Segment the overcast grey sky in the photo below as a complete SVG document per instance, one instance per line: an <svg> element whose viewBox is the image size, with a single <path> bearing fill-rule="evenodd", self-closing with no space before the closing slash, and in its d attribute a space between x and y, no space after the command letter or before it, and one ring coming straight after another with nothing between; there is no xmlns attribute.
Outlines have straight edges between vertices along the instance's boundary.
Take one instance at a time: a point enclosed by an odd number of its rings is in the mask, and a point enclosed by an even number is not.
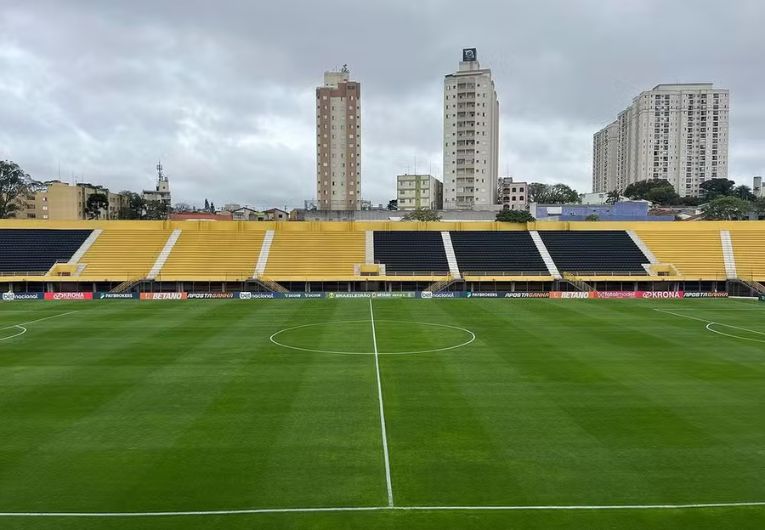
<svg viewBox="0 0 765 530"><path fill-rule="evenodd" d="M75 178L109 186L114 190L152 187L156 160L161 158L170 179L175 202L234 202L259 206L299 206L314 195L314 91L326 70L348 63L352 77L362 83L362 195L378 204L395 197L395 175L408 169L441 174L442 76L456 69L463 47L477 47L482 66L493 69L501 110L501 172L522 180L568 183L580 191L590 191L592 134L610 121L640 92L663 82L712 82L731 91L730 178L751 186L751 176L765 173L765 42L765 3L760 0L552 0L526 1L344 0L258 2L241 0L0 0L0 159L13 159L36 179Z"/></svg>

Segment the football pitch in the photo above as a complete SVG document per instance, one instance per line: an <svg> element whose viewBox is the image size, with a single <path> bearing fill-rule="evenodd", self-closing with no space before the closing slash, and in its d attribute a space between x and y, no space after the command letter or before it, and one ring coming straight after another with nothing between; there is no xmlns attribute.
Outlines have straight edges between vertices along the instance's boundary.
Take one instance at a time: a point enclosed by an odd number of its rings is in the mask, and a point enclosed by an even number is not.
<svg viewBox="0 0 765 530"><path fill-rule="evenodd" d="M15 302L0 305L0 528L46 529L443 528L764 528L765 516L765 303L735 300L636 301L536 300L358 300Z"/></svg>

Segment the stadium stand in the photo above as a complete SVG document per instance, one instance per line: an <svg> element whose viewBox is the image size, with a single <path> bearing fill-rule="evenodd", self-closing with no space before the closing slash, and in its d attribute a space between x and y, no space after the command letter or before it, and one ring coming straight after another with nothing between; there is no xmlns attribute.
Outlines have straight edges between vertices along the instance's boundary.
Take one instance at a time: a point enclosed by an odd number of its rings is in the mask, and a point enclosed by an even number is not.
<svg viewBox="0 0 765 530"><path fill-rule="evenodd" d="M272 281L299 281L314 278L328 279L349 278L356 276L355 266L365 263L365 232L302 232L278 231L275 235L263 276Z"/></svg>
<svg viewBox="0 0 765 530"><path fill-rule="evenodd" d="M3 228L0 232L0 272L7 275L15 274L22 275L45 274L55 263L69 260L93 230L24 229L20 230L13 229L7 230Z"/></svg>
<svg viewBox="0 0 765 530"><path fill-rule="evenodd" d="M614 273L630 275L647 275L644 265L650 262L624 230L593 231L540 231L539 233L553 260L561 273L571 273L595 276Z"/></svg>
<svg viewBox="0 0 765 530"><path fill-rule="evenodd" d="M525 226L488 222L305 222L85 221L1 220L0 225L0 290L92 290L150 289L251 290L427 290L455 284L457 289L496 290L545 290L576 287L578 280L604 290L690 288L726 289L731 282L765 283L765 222L752 221L688 222L537 222ZM563 278L558 281L545 265L530 235L538 234ZM453 246L457 265L450 271L444 241ZM273 237L270 253L262 251L266 237ZM165 263L155 278L147 277L161 263ZM722 247L730 251L727 270ZM170 234L180 234L173 247L167 243L176 240ZM655 259L646 272L650 253ZM167 259L159 259L166 247ZM460 270L462 280L452 271Z"/></svg>
<svg viewBox="0 0 765 530"><path fill-rule="evenodd" d="M183 230L158 276L159 281L194 280L229 281L240 281L252 277L259 255L264 237L264 231Z"/></svg>
<svg viewBox="0 0 765 530"><path fill-rule="evenodd" d="M388 232L374 231L374 251L375 261L385 265L387 275L405 275L414 273L426 275L448 275L449 268L441 234L435 231L394 231Z"/></svg>
<svg viewBox="0 0 765 530"><path fill-rule="evenodd" d="M168 230L105 229L79 261L85 266L80 276L84 279L93 280L123 281L144 278L152 267L170 234Z"/></svg>
<svg viewBox="0 0 765 530"><path fill-rule="evenodd" d="M546 275L547 271L545 264L528 232L524 231L450 231L453 246L460 270L463 275L479 274L508 273L522 274L526 273Z"/></svg>
<svg viewBox="0 0 765 530"><path fill-rule="evenodd" d="M660 262L672 264L680 276L711 279L725 278L726 273L724 263L719 229L701 230L693 230L639 229L635 232L651 250Z"/></svg>
<svg viewBox="0 0 765 530"><path fill-rule="evenodd" d="M733 230L731 234L733 245L736 269L739 277L760 282L765 281L765 230L750 231L738 230Z"/></svg>

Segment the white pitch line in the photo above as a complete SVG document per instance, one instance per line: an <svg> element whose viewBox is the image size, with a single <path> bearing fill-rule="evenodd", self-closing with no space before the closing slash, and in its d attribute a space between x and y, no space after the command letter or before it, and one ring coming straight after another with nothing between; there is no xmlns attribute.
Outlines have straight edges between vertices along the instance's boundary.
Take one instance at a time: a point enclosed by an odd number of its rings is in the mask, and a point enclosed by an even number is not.
<svg viewBox="0 0 765 530"><path fill-rule="evenodd" d="M628 510L671 510L758 507L765 507L765 501L745 501L737 502L670 504L594 505L521 505L469 506L387 506L341 507L289 508L261 508L230 510L168 511L142 512L0 512L2 518L60 517L81 518L115 518L193 516L215 516L261 514L294 513L353 512L400 511L583 511Z"/></svg>
<svg viewBox="0 0 765 530"><path fill-rule="evenodd" d="M20 325L15 325L6 328L2 328L3 330L17 328L21 330L21 332L15 334L7 337L0 338L0 341L10 340L11 339L22 335L26 333L27 331L28 330L24 327Z"/></svg>
<svg viewBox="0 0 765 530"><path fill-rule="evenodd" d="M5 327L0 329L10 329L14 327L23 326L47 320L64 316L74 313L78 311L71 311L62 313L30 321L24 322L17 324Z"/></svg>
<svg viewBox="0 0 765 530"><path fill-rule="evenodd" d="M379 355L376 338L376 333L374 315L372 303L372 299L370 297L369 304L373 343L378 395L379 409L380 413L381 431L385 468L388 503L388 507L394 507L394 502L391 478L389 455L386 424L385 418L379 361Z"/></svg>
<svg viewBox="0 0 765 530"><path fill-rule="evenodd" d="M675 313L671 311L655 308L653 309L656 311L669 314L679 317L699 321L706 323L705 329L711 332L719 335L742 340L765 343L765 340L738 336L726 333L711 328L711 326L717 325L761 335L765 335L765 333L747 328L731 325L687 315Z"/></svg>

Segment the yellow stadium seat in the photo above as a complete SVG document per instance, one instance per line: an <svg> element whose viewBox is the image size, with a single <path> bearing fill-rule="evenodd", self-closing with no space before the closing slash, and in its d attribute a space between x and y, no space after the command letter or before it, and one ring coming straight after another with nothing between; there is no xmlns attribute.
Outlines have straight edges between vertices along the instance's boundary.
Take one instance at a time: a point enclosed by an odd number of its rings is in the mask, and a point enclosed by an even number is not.
<svg viewBox="0 0 765 530"><path fill-rule="evenodd" d="M265 278L276 281L299 281L305 278L329 279L342 278L356 277L355 266L365 262L365 233L361 231L357 232L281 232L277 231L272 244L264 275Z"/></svg>
<svg viewBox="0 0 765 530"><path fill-rule="evenodd" d="M671 263L682 277L713 280L717 279L724 280L726 275L719 230L660 230L641 230L635 231L661 263Z"/></svg>
<svg viewBox="0 0 765 530"><path fill-rule="evenodd" d="M79 276L83 279L97 281L122 281L145 278L157 259L171 233L167 230L151 230L105 229L79 261L86 266Z"/></svg>
<svg viewBox="0 0 765 530"><path fill-rule="evenodd" d="M765 280L765 230L761 230L757 231L753 230L739 231L731 230L731 237L733 245L737 276L744 279L761 282Z"/></svg>
<svg viewBox="0 0 765 530"><path fill-rule="evenodd" d="M242 281L252 277L259 257L265 233L264 231L182 230L181 234L159 274L157 280L164 281L189 280L227 281Z"/></svg>

